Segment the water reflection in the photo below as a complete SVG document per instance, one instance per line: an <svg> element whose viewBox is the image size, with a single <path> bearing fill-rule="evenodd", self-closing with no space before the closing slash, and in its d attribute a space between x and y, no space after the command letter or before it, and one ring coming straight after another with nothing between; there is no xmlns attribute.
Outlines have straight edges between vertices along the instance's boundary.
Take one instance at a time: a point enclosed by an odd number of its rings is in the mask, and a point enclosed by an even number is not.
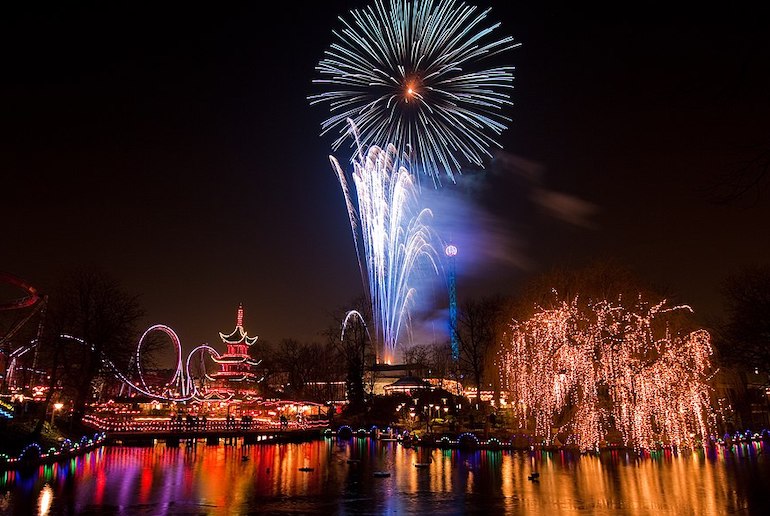
<svg viewBox="0 0 770 516"><path fill-rule="evenodd" d="M393 443L361 438L346 440L327 439L305 444L235 446L208 446L202 443L193 446L137 448L121 447L100 449L58 465L42 466L31 472L0 472L0 511L18 514L152 514L167 513L224 514L255 512L313 512L386 514L431 511L449 514L476 512L553 514L558 513L589 513L593 514L646 513L722 514L741 511L760 512L770 508L770 466L760 443L738 445L731 448L678 454L659 452L642 458L616 451L596 456L574 456L566 452L536 452L429 450L409 448ZM541 474L537 482L528 478L534 471ZM374 477L380 471L390 472L390 477Z"/></svg>
<svg viewBox="0 0 770 516"><path fill-rule="evenodd" d="M50 510L53 497L53 491L49 484L45 484L39 495L38 508L38 513L40 516L44 516L48 515Z"/></svg>

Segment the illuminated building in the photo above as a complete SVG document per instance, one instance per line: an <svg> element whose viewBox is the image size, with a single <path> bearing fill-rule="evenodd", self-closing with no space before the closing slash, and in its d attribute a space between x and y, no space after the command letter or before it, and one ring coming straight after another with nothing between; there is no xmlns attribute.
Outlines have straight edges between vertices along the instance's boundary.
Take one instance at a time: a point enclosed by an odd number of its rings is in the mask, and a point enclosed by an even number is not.
<svg viewBox="0 0 770 516"><path fill-rule="evenodd" d="M432 390L433 386L427 381L417 377L411 376L405 376L392 383L384 386L384 392L389 395L399 393L404 393L410 396L418 391L427 390Z"/></svg>
<svg viewBox="0 0 770 516"><path fill-rule="evenodd" d="M261 377L254 369L261 361L254 360L249 354L250 347L256 343L258 336L249 337L243 326L244 309L241 303L237 309L236 328L228 334L219 332L220 337L226 346L226 352L212 359L220 366L220 370L210 374L215 383L212 390L243 390L243 382L258 382Z"/></svg>

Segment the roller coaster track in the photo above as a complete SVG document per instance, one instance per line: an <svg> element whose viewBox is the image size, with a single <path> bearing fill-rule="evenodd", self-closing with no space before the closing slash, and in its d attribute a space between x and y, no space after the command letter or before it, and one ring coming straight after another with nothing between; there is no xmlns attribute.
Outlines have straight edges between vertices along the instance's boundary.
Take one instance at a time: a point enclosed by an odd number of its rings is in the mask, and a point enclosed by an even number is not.
<svg viewBox="0 0 770 516"><path fill-rule="evenodd" d="M0 272L0 283L9 284L25 291L28 295L6 302L0 303L0 311L19 309L27 308L35 304L40 298L40 297L36 289L21 279L9 273L4 272Z"/></svg>
<svg viewBox="0 0 770 516"><path fill-rule="evenodd" d="M165 325L157 324L148 328L140 338L135 352L129 365L129 371L125 375L104 353L100 358L109 371L128 387L151 398L169 401L180 401L201 400L201 393L196 386L190 371L190 363L196 353L200 353L202 361L205 353L217 360L221 355L213 348L206 344L195 347L184 360L180 339L173 329ZM163 386L160 392L156 392L147 384L141 362L141 353L147 337L150 333L159 331L166 334L175 346L177 361L175 371L170 381ZM33 309L14 324L8 332L0 335L0 346L7 342L36 314L43 314L47 305L47 296L40 296L36 288L14 275L0 271L0 284L6 284L24 291L26 295L0 303L0 311L18 310L32 307ZM40 341L40 327L37 337L28 344L7 353L7 363L6 378L10 378L19 359L28 352L35 349ZM88 345L83 339L72 335L63 334L59 337L84 345ZM138 383L129 378L133 365L138 377ZM204 371L205 378L211 379ZM93 352L94 347L90 346Z"/></svg>
<svg viewBox="0 0 770 516"><path fill-rule="evenodd" d="M197 346L187 355L186 360L182 359L182 350L179 338L172 329L164 325L154 325L147 329L141 337L126 374L102 352L100 359L109 372L130 389L154 399L181 402L195 400L200 401L204 399L200 391L194 384L194 379L190 371L190 362L197 352L206 353L215 358L220 358L220 354L213 348L206 344ZM147 335L154 331L161 331L167 334L175 345L177 353L177 366L171 380L161 387L160 392L154 391L146 382L141 365L141 351ZM39 339L34 339L29 345L18 348L9 354L9 372L11 372L19 358L35 348L39 344ZM60 338L89 347L95 352L94 346L89 346L84 339L68 334L61 334ZM130 377L132 368L136 370L139 381L133 381ZM227 401L231 395L220 401Z"/></svg>
<svg viewBox="0 0 770 516"><path fill-rule="evenodd" d="M182 352L178 337L172 329L163 325L156 325L148 328L140 339L133 361L135 360L135 367L140 378L138 382L133 381L128 375L123 373L119 367L102 353L101 360L108 370L119 380L131 389L150 398L171 402L199 401L203 400L202 394L195 385L189 370L190 361L196 352L207 352L218 359L219 353L213 348L204 344L193 349L187 357L186 361L182 361ZM140 365L141 361L140 352L146 337L151 331L161 331L168 334L176 346L178 354L177 368L171 380L162 387L160 392L154 392L147 384ZM62 338L76 342L83 345L88 345L83 339L67 334L61 334ZM220 401L227 401L231 396ZM90 346L93 352L95 347Z"/></svg>
<svg viewBox="0 0 770 516"><path fill-rule="evenodd" d="M11 329L3 335L0 335L0 347L9 340L36 314L44 309L47 303L47 297L40 297L35 288L19 278L8 273L0 272L0 283L8 284L19 288L27 292L26 296L12 300L8 302L0 303L0 311L7 311L26 308L34 306L33 310L28 313L13 325Z"/></svg>
<svg viewBox="0 0 770 516"><path fill-rule="evenodd" d="M19 310L32 307L30 311L16 321L8 331L0 335L0 350L4 349L3 345L10 341L17 332L33 317L37 314L44 314L47 303L47 296L41 297L35 288L23 280L12 274L0 271L0 284L7 284L26 292L25 296L0 303L0 311ZM6 369L3 381L5 386L13 377L18 358L35 346L22 346L12 351L4 350L7 355ZM37 336L35 340L39 340L42 329L42 318L41 323L38 327Z"/></svg>

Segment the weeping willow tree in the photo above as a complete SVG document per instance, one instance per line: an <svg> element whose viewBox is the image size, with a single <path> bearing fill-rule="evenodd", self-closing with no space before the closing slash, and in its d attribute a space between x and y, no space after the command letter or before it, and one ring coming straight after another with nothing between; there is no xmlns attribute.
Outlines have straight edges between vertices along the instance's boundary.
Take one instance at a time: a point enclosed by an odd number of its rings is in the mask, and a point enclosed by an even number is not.
<svg viewBox="0 0 770 516"><path fill-rule="evenodd" d="M709 433L711 427L709 378L713 373L711 336L706 330L694 328L691 318L692 310L686 306L670 306L663 300L648 302L639 294L634 298L618 296L613 300L581 297L578 293L562 297L554 290L546 304L536 306L526 319L512 321L503 339L497 358L502 388L509 391L520 426L530 428L548 444L559 434L570 444L585 450L594 449L611 440L628 447L650 449L661 445L694 446Z"/></svg>

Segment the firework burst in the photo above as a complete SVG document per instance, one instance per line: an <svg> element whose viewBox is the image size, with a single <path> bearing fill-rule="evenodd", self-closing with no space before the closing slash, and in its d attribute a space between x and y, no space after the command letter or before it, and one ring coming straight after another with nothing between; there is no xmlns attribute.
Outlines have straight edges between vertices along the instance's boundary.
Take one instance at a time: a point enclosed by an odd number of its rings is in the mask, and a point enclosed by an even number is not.
<svg viewBox="0 0 770 516"><path fill-rule="evenodd" d="M482 167L484 156L491 156L490 148L499 145L496 140L510 120L501 112L510 102L514 68L510 66L485 66L490 57L518 46L511 37L493 38L492 34L501 24L486 25L489 9L479 12L476 7L454 0L390 0L387 6L382 0L377 0L372 6L351 12L351 20L340 18L343 28L333 32L335 39L317 66L320 77L313 82L326 88L325 92L310 97L311 104L328 103L331 115L322 125L322 135L335 130L340 134L332 146L336 151L348 135L347 119L353 119L360 132L361 143L365 148L389 142L409 154L413 172L422 171L439 184L443 171L452 181L465 162Z"/></svg>

